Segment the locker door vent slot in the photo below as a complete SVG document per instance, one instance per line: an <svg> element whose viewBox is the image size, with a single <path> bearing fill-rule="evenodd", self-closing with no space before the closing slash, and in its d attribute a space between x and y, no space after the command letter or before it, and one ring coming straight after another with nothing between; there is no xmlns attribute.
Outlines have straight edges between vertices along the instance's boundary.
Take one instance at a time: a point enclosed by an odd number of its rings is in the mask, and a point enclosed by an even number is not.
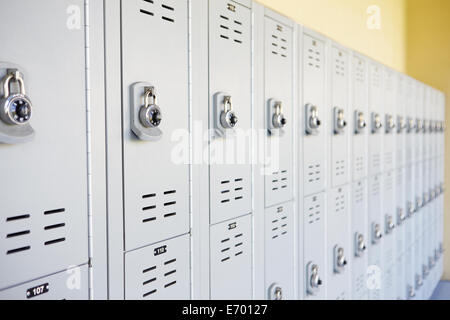
<svg viewBox="0 0 450 320"><path fill-rule="evenodd" d="M145 276L141 286L143 287L142 294L142 298L152 298L152 295L156 294L158 291L166 289L173 286L177 284L177 264L176 266L177 258L172 258L168 260L162 260L157 264L142 270L142 272Z"/></svg>
<svg viewBox="0 0 450 320"><path fill-rule="evenodd" d="M30 236L31 232L28 220L30 217L29 213L23 215L11 216L6 218L8 230L5 236L8 249L6 253L8 255L14 254L30 250L31 249L30 240Z"/></svg>
<svg viewBox="0 0 450 320"><path fill-rule="evenodd" d="M231 232L235 230L231 230L229 236L226 238L222 239L219 247L220 251L220 262L223 263L229 262L244 254L243 248L244 246L244 237L243 233L236 234Z"/></svg>
<svg viewBox="0 0 450 320"><path fill-rule="evenodd" d="M379 88L381 85L381 80L380 71L378 67L374 67L371 76L371 85L372 85Z"/></svg>
<svg viewBox="0 0 450 320"><path fill-rule="evenodd" d="M274 212L271 223L272 239L275 240L287 235L288 225L288 218L283 209L283 207L281 207L275 212Z"/></svg>
<svg viewBox="0 0 450 320"><path fill-rule="evenodd" d="M170 5L166 3L162 3L161 6L161 19L166 22L174 23L175 22L175 18L173 15L175 11L175 7L174 5ZM154 15L158 13L156 8L153 7L155 4L153 0L142 0L145 7L140 9L140 13L144 14L144 15L153 17Z"/></svg>
<svg viewBox="0 0 450 320"><path fill-rule="evenodd" d="M59 209L55 209L44 211L44 224L43 228L45 232L44 236L47 238L44 242L45 246L55 245L66 241L66 223L65 218L66 208L61 208Z"/></svg>
<svg viewBox="0 0 450 320"><path fill-rule="evenodd" d="M162 191L162 196L158 197L156 193L142 195L142 199L145 200L141 209L144 215L141 223L155 222L161 219L164 219L174 217L177 215L177 209L176 190L168 190L163 192Z"/></svg>
<svg viewBox="0 0 450 320"><path fill-rule="evenodd" d="M289 43L285 34L285 28L281 26L277 25L271 37L272 37L272 43L271 47L272 53L273 54L282 58L287 58L288 56L288 43Z"/></svg>
<svg viewBox="0 0 450 320"><path fill-rule="evenodd" d="M356 278L356 292L360 292L358 293L364 292L364 291L366 287L366 283L365 274L363 273Z"/></svg>
<svg viewBox="0 0 450 320"><path fill-rule="evenodd" d="M364 157L362 156L358 156L360 157L356 157L355 162L355 168L356 172L361 173L363 173L365 169Z"/></svg>
<svg viewBox="0 0 450 320"><path fill-rule="evenodd" d="M338 160L336 161L335 162L335 175L338 177L346 174L345 165L345 160Z"/></svg>
<svg viewBox="0 0 450 320"><path fill-rule="evenodd" d="M322 209L320 203L319 203L317 198L314 198L310 206L306 209L307 220L309 224L313 224L321 220L321 211Z"/></svg>
<svg viewBox="0 0 450 320"><path fill-rule="evenodd" d="M317 41L313 39L310 45L307 50L307 57L306 61L308 66L314 69L321 69L322 65L321 64L322 57L321 52L318 50L317 45Z"/></svg>
<svg viewBox="0 0 450 320"><path fill-rule="evenodd" d="M357 205L358 204L362 203L364 200L364 189L360 182L355 190L354 196L354 200Z"/></svg>
<svg viewBox="0 0 450 320"><path fill-rule="evenodd" d="M371 186L371 195L375 197L379 195L380 193L380 181L377 179L376 178Z"/></svg>
<svg viewBox="0 0 450 320"><path fill-rule="evenodd" d="M385 155L385 164L388 165L392 165L393 161L393 153L391 152L386 152Z"/></svg>
<svg viewBox="0 0 450 320"><path fill-rule="evenodd" d="M221 181L220 183L221 187L221 191L220 191L222 199L221 202L222 205L230 204L235 201L239 201L243 199L244 197L244 189L242 185L243 179L241 178L235 178L237 179L225 180Z"/></svg>
<svg viewBox="0 0 450 320"><path fill-rule="evenodd" d="M381 162L380 156L381 158L380 154L376 153L378 154L373 154L372 157L372 164L374 168L379 168L381 163L380 160Z"/></svg>
<svg viewBox="0 0 450 320"><path fill-rule="evenodd" d="M387 191L392 191L393 189L393 183L394 185L393 177L391 173L388 173L385 181L384 189Z"/></svg>
<svg viewBox="0 0 450 320"><path fill-rule="evenodd" d="M281 191L287 188L288 186L288 172L287 170L283 170L281 171L272 173L272 191L274 192Z"/></svg>
<svg viewBox="0 0 450 320"><path fill-rule="evenodd" d="M343 191L341 191L335 198L335 213L338 213L345 210L345 195Z"/></svg>
<svg viewBox="0 0 450 320"><path fill-rule="evenodd" d="M225 40L229 40L238 45L243 44L243 31L242 27L243 23L237 20L235 20L226 15L222 14L218 16L220 17L219 22L220 37ZM228 12L231 13L233 12Z"/></svg>
<svg viewBox="0 0 450 320"><path fill-rule="evenodd" d="M343 54L343 53L339 51L338 56L339 54L339 58L336 58L334 63L335 71L336 75L341 76L345 76L346 63L345 59L342 58Z"/></svg>
<svg viewBox="0 0 450 320"><path fill-rule="evenodd" d="M321 166L320 164L316 164L314 165L309 165L307 168L306 176L309 183L317 182L321 180Z"/></svg>
<svg viewBox="0 0 450 320"><path fill-rule="evenodd" d="M360 83L364 83L365 81L365 75L364 62L360 60L358 60L358 63L355 69L355 75L356 81Z"/></svg>

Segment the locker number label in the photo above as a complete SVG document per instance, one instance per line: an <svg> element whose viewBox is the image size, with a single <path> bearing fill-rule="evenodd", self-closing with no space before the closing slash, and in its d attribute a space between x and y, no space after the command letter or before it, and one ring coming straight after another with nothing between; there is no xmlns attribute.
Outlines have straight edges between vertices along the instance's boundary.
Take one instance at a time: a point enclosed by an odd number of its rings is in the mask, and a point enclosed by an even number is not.
<svg viewBox="0 0 450 320"><path fill-rule="evenodd" d="M26 292L27 299L29 299L46 293L49 292L49 285L50 284L47 283L28 289Z"/></svg>
<svg viewBox="0 0 450 320"><path fill-rule="evenodd" d="M167 252L167 246L165 245L166 246L162 246L154 249L154 256L157 256L163 254Z"/></svg>

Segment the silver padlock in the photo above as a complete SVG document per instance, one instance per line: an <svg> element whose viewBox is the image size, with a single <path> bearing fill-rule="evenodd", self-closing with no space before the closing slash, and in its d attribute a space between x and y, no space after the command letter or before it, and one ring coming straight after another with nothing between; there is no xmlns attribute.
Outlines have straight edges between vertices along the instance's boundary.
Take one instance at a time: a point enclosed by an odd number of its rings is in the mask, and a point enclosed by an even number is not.
<svg viewBox="0 0 450 320"><path fill-rule="evenodd" d="M405 117L399 116L397 118L397 131L398 133L402 133L406 128L406 122L404 118Z"/></svg>
<svg viewBox="0 0 450 320"><path fill-rule="evenodd" d="M223 128L228 129L232 129L237 125L238 119L238 118L233 110L232 102L231 100L231 96L225 96L223 101L224 109L221 113L220 120L220 122Z"/></svg>
<svg viewBox="0 0 450 320"><path fill-rule="evenodd" d="M275 110L275 111L272 118L272 126L277 129L280 129L286 126L287 122L287 121L283 113L282 104L282 102L276 102L274 106Z"/></svg>
<svg viewBox="0 0 450 320"><path fill-rule="evenodd" d="M420 289L421 288L423 284L423 280L422 275L418 274L416 274L416 290Z"/></svg>
<svg viewBox="0 0 450 320"><path fill-rule="evenodd" d="M364 236L363 234L357 232L355 235L355 256L357 257L361 257L365 251L366 250L366 246Z"/></svg>
<svg viewBox="0 0 450 320"><path fill-rule="evenodd" d="M318 134L320 126L321 126L321 121L319 117L318 107L311 104L306 104L305 109L306 113L305 118L305 128L306 134L311 135Z"/></svg>
<svg viewBox="0 0 450 320"><path fill-rule="evenodd" d="M26 94L25 89L25 84L22 75L17 69L12 72L9 72L3 79L3 96L0 101L1 109L0 117L7 125L22 125L27 123L30 121L32 114L32 103L30 99ZM11 93L11 83L16 82L19 86L19 92L15 93Z"/></svg>
<svg viewBox="0 0 450 320"><path fill-rule="evenodd" d="M413 216L414 212L415 214L415 209L414 204L410 201L408 201L407 204L407 208L408 218L412 216Z"/></svg>
<svg viewBox="0 0 450 320"><path fill-rule="evenodd" d="M283 300L283 294L282 287L275 283L271 285L269 289L269 299L272 300Z"/></svg>
<svg viewBox="0 0 450 320"><path fill-rule="evenodd" d="M317 293L319 289L322 284L322 280L320 279L319 272L319 266L311 262L309 262L307 266L307 280L306 278L307 284L307 292L309 295L313 295Z"/></svg>
<svg viewBox="0 0 450 320"><path fill-rule="evenodd" d="M355 113L355 134L359 134L363 132L367 125L364 117L364 113L360 111L356 110Z"/></svg>
<svg viewBox="0 0 450 320"><path fill-rule="evenodd" d="M157 103L157 99L154 87L146 87L144 94L144 104L141 108L139 114L139 118L142 125L147 128L154 128L158 127L161 123L162 119L162 113Z"/></svg>
<svg viewBox="0 0 450 320"><path fill-rule="evenodd" d="M395 124L394 117L391 115L390 114L386 114L386 133L392 133L396 125Z"/></svg>
<svg viewBox="0 0 450 320"><path fill-rule="evenodd" d="M416 294L415 293L414 287L410 285L407 285L407 295L408 299L410 299L414 298Z"/></svg>
<svg viewBox="0 0 450 320"><path fill-rule="evenodd" d="M334 133L337 134L342 134L347 125L347 123L345 119L344 110L339 108L340 107L335 107L334 110Z"/></svg>
<svg viewBox="0 0 450 320"><path fill-rule="evenodd" d="M397 225L400 225L405 221L406 217L405 210L404 212L403 208L398 208L397 211Z"/></svg>
<svg viewBox="0 0 450 320"><path fill-rule="evenodd" d="M429 272L428 266L425 264L423 264L422 272L423 274L423 278L426 278L428 276Z"/></svg>
<svg viewBox="0 0 450 320"><path fill-rule="evenodd" d="M381 118L379 114L374 112L373 114L372 112L372 133L377 133L382 127L382 123Z"/></svg>
<svg viewBox="0 0 450 320"><path fill-rule="evenodd" d="M416 119L416 124L415 129L416 127L416 133L419 133L423 131L424 130L424 126L422 120L420 119Z"/></svg>
<svg viewBox="0 0 450 320"><path fill-rule="evenodd" d="M372 226L372 243L374 244L378 244L382 237L382 233L380 225L377 223L373 223Z"/></svg>
<svg viewBox="0 0 450 320"><path fill-rule="evenodd" d="M385 233L388 234L389 234L394 230L395 226L394 220L392 216L390 215L386 215L385 220L386 225L385 228Z"/></svg>
<svg viewBox="0 0 450 320"><path fill-rule="evenodd" d="M415 210L416 212L420 210L421 207L422 209L423 205L423 201L421 196L417 196L416 198L416 202L415 204L416 210Z"/></svg>
<svg viewBox="0 0 450 320"><path fill-rule="evenodd" d="M340 274L338 273L342 273L347 263L344 253L344 249L343 248L336 245L334 248L334 272Z"/></svg>

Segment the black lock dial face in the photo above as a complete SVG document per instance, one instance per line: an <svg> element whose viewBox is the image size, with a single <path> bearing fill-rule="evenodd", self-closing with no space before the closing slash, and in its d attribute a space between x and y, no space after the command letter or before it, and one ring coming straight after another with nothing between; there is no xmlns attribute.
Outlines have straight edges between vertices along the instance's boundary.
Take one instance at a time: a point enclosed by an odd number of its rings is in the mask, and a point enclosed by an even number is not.
<svg viewBox="0 0 450 320"><path fill-rule="evenodd" d="M153 109L149 111L149 116L150 122L151 122L154 127L155 125L155 127L160 125L162 119L160 111L156 109Z"/></svg>
<svg viewBox="0 0 450 320"><path fill-rule="evenodd" d="M30 119L31 115L31 106L26 100L19 98L14 100L11 103L10 113L14 120L15 121L19 123L23 123L28 121Z"/></svg>

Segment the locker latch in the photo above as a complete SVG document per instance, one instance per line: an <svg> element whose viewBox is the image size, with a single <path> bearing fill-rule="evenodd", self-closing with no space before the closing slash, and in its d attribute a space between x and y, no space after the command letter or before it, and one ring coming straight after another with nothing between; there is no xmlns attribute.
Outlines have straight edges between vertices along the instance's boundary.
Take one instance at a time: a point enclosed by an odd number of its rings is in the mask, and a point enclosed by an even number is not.
<svg viewBox="0 0 450 320"><path fill-rule="evenodd" d="M410 285L407 285L407 295L408 299L410 299L414 298L416 294L415 293L414 287Z"/></svg>
<svg viewBox="0 0 450 320"><path fill-rule="evenodd" d="M437 247L434 251L434 261L437 262L440 258L440 253L438 248Z"/></svg>
<svg viewBox="0 0 450 320"><path fill-rule="evenodd" d="M17 70L8 70L8 72L2 81L3 85L3 96L0 101L1 109L0 116L4 123L11 125L22 125L26 124L30 121L32 114L32 103L30 99L26 94L25 89L25 83L21 73ZM12 92L12 84L14 83L18 84L18 92Z"/></svg>
<svg viewBox="0 0 450 320"><path fill-rule="evenodd" d="M425 264L423 264L422 272L423 274L423 278L426 278L428 276L429 272L428 266Z"/></svg>
<svg viewBox="0 0 450 320"><path fill-rule="evenodd" d="M282 287L275 283L271 285L269 289L269 299L272 300L282 300L283 298L283 296Z"/></svg>
<svg viewBox="0 0 450 320"><path fill-rule="evenodd" d="M394 117L392 115L388 114L386 114L386 120L385 118L386 124L386 133L390 133L394 130L396 125L395 124Z"/></svg>
<svg viewBox="0 0 450 320"><path fill-rule="evenodd" d="M430 194L426 192L424 192L423 195L423 202L424 206L426 204L430 201Z"/></svg>
<svg viewBox="0 0 450 320"><path fill-rule="evenodd" d="M305 109L305 114L306 112L305 119L306 123L305 124L305 128L306 134L311 135L315 135L319 133L319 129L321 125L321 121L319 117L318 107L311 104L306 104Z"/></svg>
<svg viewBox="0 0 450 320"><path fill-rule="evenodd" d="M423 200L421 196L417 196L416 199L416 204L415 202L416 210L415 209L416 213L418 211L423 207Z"/></svg>
<svg viewBox="0 0 450 320"><path fill-rule="evenodd" d="M284 114L283 113L283 105L281 101L277 101L274 99L270 99L268 103L268 125L269 133L272 133L273 130L279 130L280 133L282 133L282 129L286 126L287 122L287 120Z"/></svg>
<svg viewBox="0 0 450 320"><path fill-rule="evenodd" d="M397 118L397 131L398 133L402 133L406 128L406 122L404 118L405 117L399 116Z"/></svg>
<svg viewBox="0 0 450 320"><path fill-rule="evenodd" d="M334 272L338 274L343 272L345 267L347 264L347 263L344 252L344 248L340 247L337 244L334 248Z"/></svg>
<svg viewBox="0 0 450 320"><path fill-rule="evenodd" d="M427 130L431 133L438 131L436 129L436 125L435 121L431 121L430 119L428 126L429 126L429 130Z"/></svg>
<svg viewBox="0 0 450 320"><path fill-rule="evenodd" d="M385 220L385 233L388 234L392 233L395 227L395 225L393 217L390 215L386 215Z"/></svg>
<svg viewBox="0 0 450 320"><path fill-rule="evenodd" d="M408 218L412 216L415 212L414 204L410 201L408 201L407 204L407 208Z"/></svg>
<svg viewBox="0 0 450 320"><path fill-rule="evenodd" d="M373 223L372 226L372 244L378 244L382 237L382 235L381 226L377 223Z"/></svg>
<svg viewBox="0 0 450 320"><path fill-rule="evenodd" d="M401 225L406 219L406 215L404 210L402 209L404 208L398 208L397 211L397 225Z"/></svg>
<svg viewBox="0 0 450 320"><path fill-rule="evenodd" d="M435 261L433 257L431 255L428 260L429 260L428 265L429 263L429 269L431 270L434 266L435 265Z"/></svg>
<svg viewBox="0 0 450 320"><path fill-rule="evenodd" d="M366 246L364 236L363 234L357 232L355 235L355 256L357 257L361 257L365 251L366 250Z"/></svg>
<svg viewBox="0 0 450 320"><path fill-rule="evenodd" d="M345 119L344 111L345 110L338 107L335 107L334 110L334 132L336 135L344 133L344 130L347 125L347 123Z"/></svg>
<svg viewBox="0 0 450 320"><path fill-rule="evenodd" d="M373 114L372 112L372 133L376 133L381 129L382 125L382 123L381 118L379 114L374 112Z"/></svg>
<svg viewBox="0 0 450 320"><path fill-rule="evenodd" d="M363 132L367 125L365 120L364 113L360 111L356 110L355 113L355 134L359 134Z"/></svg>
<svg viewBox="0 0 450 320"><path fill-rule="evenodd" d="M429 195L430 201L435 199L436 198L436 194L435 189L431 189L429 192Z"/></svg>
<svg viewBox="0 0 450 320"><path fill-rule="evenodd" d="M318 265L314 264L313 262L309 262L307 266L306 278L307 288L307 294L312 295L316 294L319 290L320 286L322 285L322 281L320 278L319 273L319 269Z"/></svg>
<svg viewBox="0 0 450 320"><path fill-rule="evenodd" d="M422 120L420 119L416 119L416 124L415 129L416 127L416 133L419 133L423 131L424 130L424 126Z"/></svg>

